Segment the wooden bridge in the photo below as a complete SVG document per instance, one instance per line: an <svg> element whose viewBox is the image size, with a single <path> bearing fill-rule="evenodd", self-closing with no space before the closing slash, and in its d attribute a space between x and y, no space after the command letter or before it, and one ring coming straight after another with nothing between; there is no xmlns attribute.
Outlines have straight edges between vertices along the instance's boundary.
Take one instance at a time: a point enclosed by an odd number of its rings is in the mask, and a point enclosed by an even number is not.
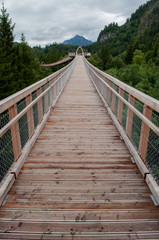
<svg viewBox="0 0 159 240"><path fill-rule="evenodd" d="M4 100L0 104L2 126L0 131L2 151L1 152L1 180L0 201L1 205L0 212L0 239L95 239L99 240L114 239L159 239L159 209L157 205L159 198L158 177L153 167L158 164L158 149L151 148L150 141L154 147L159 135L158 122L159 102L144 94L107 75L94 67L82 56L76 56L72 63L56 73ZM140 108L140 103L144 107L142 112Z"/></svg>
<svg viewBox="0 0 159 240"><path fill-rule="evenodd" d="M67 63L71 61L75 58L76 54L78 52L78 48L77 51L77 52L71 52L69 53L68 57L62 59L56 62L48 64L42 63L41 66L46 67L51 67L61 65ZM91 53L83 52L83 55L87 58L89 58L91 55Z"/></svg>

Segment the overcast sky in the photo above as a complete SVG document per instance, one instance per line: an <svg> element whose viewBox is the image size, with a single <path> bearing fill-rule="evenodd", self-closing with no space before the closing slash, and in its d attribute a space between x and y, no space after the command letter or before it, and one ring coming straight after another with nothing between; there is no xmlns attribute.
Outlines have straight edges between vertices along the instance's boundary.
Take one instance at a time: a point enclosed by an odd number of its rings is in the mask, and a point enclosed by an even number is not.
<svg viewBox="0 0 159 240"><path fill-rule="evenodd" d="M140 5L147 2L147 0L3 0L3 1L13 23L16 23L14 31L16 41L20 41L20 37L22 32L23 32L25 36L28 43L33 46L38 45L43 46L55 42L60 43L70 38L75 36L77 34L83 36L92 41L96 41L99 33L105 26L112 22L118 22L119 25L122 25Z"/></svg>

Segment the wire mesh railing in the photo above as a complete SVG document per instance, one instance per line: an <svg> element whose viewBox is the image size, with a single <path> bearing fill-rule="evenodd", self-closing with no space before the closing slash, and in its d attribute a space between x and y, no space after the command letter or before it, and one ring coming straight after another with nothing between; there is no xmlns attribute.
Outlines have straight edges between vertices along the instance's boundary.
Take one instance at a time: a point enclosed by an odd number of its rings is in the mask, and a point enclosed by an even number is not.
<svg viewBox="0 0 159 240"><path fill-rule="evenodd" d="M75 64L76 57L70 64L53 74L46 78L11 96L1 101L0 102L0 183L9 171L13 163L17 162L17 161L22 154L26 146L34 135L37 129L55 104L57 100L68 80L73 69Z"/></svg>
<svg viewBox="0 0 159 240"><path fill-rule="evenodd" d="M120 124L131 142L137 151L139 155L143 162L149 170L159 184L159 101L146 95L139 91L127 85L105 73L101 71L92 65L85 59L84 59L87 71L96 88L105 102Z"/></svg>

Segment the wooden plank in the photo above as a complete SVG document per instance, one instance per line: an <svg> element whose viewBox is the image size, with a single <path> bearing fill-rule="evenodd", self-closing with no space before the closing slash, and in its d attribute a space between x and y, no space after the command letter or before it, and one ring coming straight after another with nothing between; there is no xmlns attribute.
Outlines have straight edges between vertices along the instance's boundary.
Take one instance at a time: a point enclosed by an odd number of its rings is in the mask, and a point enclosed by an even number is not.
<svg viewBox="0 0 159 240"><path fill-rule="evenodd" d="M2 209L0 212L0 220L15 220L20 221L24 220L37 222L40 220L39 219L44 222L58 222L62 221L73 222L79 222L83 221L84 218L86 222L90 222L99 221L99 222L106 221L115 221L120 220L118 221L129 220L135 221L142 220L158 220L158 213L154 210L139 209L131 210L108 210L104 211L98 210L87 210L85 211L81 210L77 210L71 211L67 210L55 211L29 210L19 209L21 210L13 209Z"/></svg>
<svg viewBox="0 0 159 240"><path fill-rule="evenodd" d="M62 232L64 233L71 234L71 232L75 234L83 233L114 233L112 232L117 233L119 234L123 232L136 232L140 231L141 233L147 226L147 232L151 232L158 231L159 227L159 222L157 221L139 221L135 222L131 221L126 221L118 222L120 221L108 222L95 222L91 223L85 222L75 222L77 223L61 222L54 223L46 222L31 222L11 221L13 222L7 221L2 221L0 227L0 232L3 232L4 227L7 231L9 233L23 232L24 234L27 233L49 233L47 232L54 233Z"/></svg>
<svg viewBox="0 0 159 240"><path fill-rule="evenodd" d="M39 239L52 240L52 239L57 240L70 240L74 239L79 240L83 239L88 240L97 240L95 239L102 240L110 240L114 239L123 240L129 240L131 239L136 240L141 239L148 240L159 239L159 233L155 232L157 231L149 232L148 231L144 233L137 233L125 232L118 234L120 233L100 233L96 234L92 233L83 233L77 234L79 233L74 234L68 233L70 234L64 233L52 233L48 232L44 233L34 233L36 234L30 233L14 233L8 234L10 235L10 239L8 239L8 235L7 233L0 233L1 240L2 239L14 240L12 239L20 240L35 240Z"/></svg>

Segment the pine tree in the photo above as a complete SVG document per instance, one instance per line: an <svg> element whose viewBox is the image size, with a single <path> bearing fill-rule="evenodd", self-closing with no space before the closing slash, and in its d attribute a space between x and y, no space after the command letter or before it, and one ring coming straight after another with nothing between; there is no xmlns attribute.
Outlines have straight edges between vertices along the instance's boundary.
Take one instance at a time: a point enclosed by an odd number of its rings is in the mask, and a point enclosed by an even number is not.
<svg viewBox="0 0 159 240"><path fill-rule="evenodd" d="M102 44L100 50L99 49L99 54L98 54L100 59L101 59L103 67L103 70L107 69L108 67L109 69L109 65L111 61L112 57L110 52L109 47L107 42L106 42Z"/></svg>
<svg viewBox="0 0 159 240"><path fill-rule="evenodd" d="M17 45L16 50L16 56L17 76L16 74L17 81L19 84L19 88L18 90L30 85L36 81L36 76L39 65L32 53L32 51L31 47L27 44L26 39L24 35L24 33L22 33L21 38L21 43Z"/></svg>
<svg viewBox="0 0 159 240"><path fill-rule="evenodd" d="M12 19L9 19L9 15L4 7L4 4L2 4L2 6L0 18L0 99L4 98L13 93L14 91L15 85L13 69L14 67L14 57L13 50L14 52L13 43L14 39L13 32L15 24L12 24Z"/></svg>

